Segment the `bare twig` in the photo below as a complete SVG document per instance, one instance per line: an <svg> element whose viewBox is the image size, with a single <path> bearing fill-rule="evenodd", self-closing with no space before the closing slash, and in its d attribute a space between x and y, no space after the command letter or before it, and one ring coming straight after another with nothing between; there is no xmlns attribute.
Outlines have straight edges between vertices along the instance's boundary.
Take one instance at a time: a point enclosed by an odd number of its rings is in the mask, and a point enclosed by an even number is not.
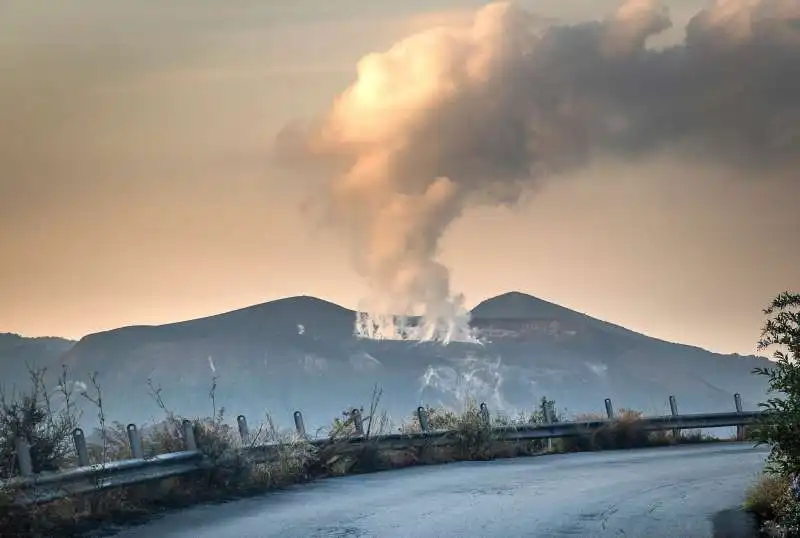
<svg viewBox="0 0 800 538"><path fill-rule="evenodd" d="M87 391L82 391L81 395L97 407L98 419L100 426L102 445L102 460L101 462L104 466L107 462L108 452L108 446L105 410L104 410L102 390L98 379L99 375L96 371L89 375L90 381L95 392L95 396L89 395Z"/></svg>

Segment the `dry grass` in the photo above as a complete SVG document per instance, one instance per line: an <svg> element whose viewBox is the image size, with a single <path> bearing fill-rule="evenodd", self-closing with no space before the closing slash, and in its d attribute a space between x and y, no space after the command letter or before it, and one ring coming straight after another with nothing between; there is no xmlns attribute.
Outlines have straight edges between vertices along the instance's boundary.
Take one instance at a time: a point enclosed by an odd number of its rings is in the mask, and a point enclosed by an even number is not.
<svg viewBox="0 0 800 538"><path fill-rule="evenodd" d="M786 477L776 474L764 473L759 478L756 483L749 488L746 494L746 499L743 506L747 510L754 513L763 521L775 519L780 509L780 503L784 494L787 490L789 485L789 481Z"/></svg>
<svg viewBox="0 0 800 538"><path fill-rule="evenodd" d="M605 426L594 430L588 430L583 434L558 440L558 450L566 452L640 448L666 446L680 443L683 444L713 442L721 441L718 438L704 434L700 431L681 432L677 439L671 430L649 431L643 427L643 414L639 411L620 409L616 417ZM605 420L606 416L597 414L580 414L573 419L579 422L588 422Z"/></svg>
<svg viewBox="0 0 800 538"><path fill-rule="evenodd" d="M763 527L765 535L786 538L795 538L800 536L800 500L790 489L790 480L785 475L765 472L747 491L743 508L755 514Z"/></svg>

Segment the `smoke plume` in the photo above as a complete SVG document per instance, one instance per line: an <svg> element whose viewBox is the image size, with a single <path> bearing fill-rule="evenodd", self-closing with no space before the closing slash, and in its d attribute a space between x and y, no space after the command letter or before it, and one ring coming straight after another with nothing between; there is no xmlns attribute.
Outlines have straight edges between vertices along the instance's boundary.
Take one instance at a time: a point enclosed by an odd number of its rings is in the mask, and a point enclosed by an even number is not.
<svg viewBox="0 0 800 538"><path fill-rule="evenodd" d="M671 27L668 11L655 0L630 0L604 20L566 26L542 26L537 17L510 3L495 3L478 10L470 24L436 28L405 39L382 53L366 55L358 64L356 81L336 98L328 112L307 128L287 127L277 137L278 154L288 163L310 165L327 180L326 208L331 219L350 241L355 266L382 302L371 305L375 310L422 314L431 337L441 330L447 332L466 319L460 297L451 290L448 269L437 260L438 243L448 227L471 204L507 204L516 202L527 187L585 165L595 156L608 154L632 159L665 150L677 152L684 158L724 164L759 179L765 170L786 172L800 163L800 0L720 0L691 19L682 44L661 50L648 49L647 40Z"/></svg>

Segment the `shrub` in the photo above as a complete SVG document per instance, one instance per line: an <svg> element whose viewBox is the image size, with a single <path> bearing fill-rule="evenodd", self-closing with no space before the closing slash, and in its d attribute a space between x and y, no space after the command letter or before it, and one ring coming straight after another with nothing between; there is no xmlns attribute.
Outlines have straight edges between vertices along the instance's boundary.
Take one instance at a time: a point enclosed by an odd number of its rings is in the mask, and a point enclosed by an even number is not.
<svg viewBox="0 0 800 538"><path fill-rule="evenodd" d="M456 442L455 449L455 458L463 460L486 460L492 458L491 445L495 438L491 423L476 402L472 401L467 403L463 412L457 416L451 430Z"/></svg>
<svg viewBox="0 0 800 538"><path fill-rule="evenodd" d="M749 499L749 508L768 519L773 519L782 536L800 536L800 294L785 292L774 298L764 312L767 317L758 346L759 351L775 347L773 367L755 369L754 373L767 377L772 396L759 405L765 410L765 418L751 428L748 434L760 444L767 444L771 448L767 463L767 470L775 477L767 487L763 481L755 486Z"/></svg>
<svg viewBox="0 0 800 538"><path fill-rule="evenodd" d="M600 428L577 436L562 439L560 443L563 451L576 451L622 449L639 448L664 445L672 442L668 434L664 432L649 432L642 425L642 412L620 409L616 417ZM589 422L604 420L605 416L597 414L584 414L576 416L575 420Z"/></svg>
<svg viewBox="0 0 800 538"><path fill-rule="evenodd" d="M776 522L780 525L785 536L797 538L800 537L800 488L797 484L798 478L796 475L793 480L794 484L784 489L782 494L777 503L777 513Z"/></svg>
<svg viewBox="0 0 800 538"><path fill-rule="evenodd" d="M56 471L72 458L72 432L78 423L70 402L71 394L65 383L60 384L67 405L62 409L56 410L53 406L45 382L46 369L35 369L30 368L31 386L28 391L20 395L13 394L9 396L4 391L0 392L0 478L7 478L17 474L16 441L20 438L26 440L30 447L31 462L35 473L46 471Z"/></svg>
<svg viewBox="0 0 800 538"><path fill-rule="evenodd" d="M379 410L383 390L376 384L373 389L368 410L365 412L363 407L352 407L343 411L340 417L335 418L327 432L329 443L316 452L315 461L309 467L308 472L317 476L337 476L354 473L367 473L390 468L394 465L387 456L372 440L387 432L390 422L387 412ZM354 452L348 440L355 436L361 436L366 441ZM362 434L358 430L356 422L360 421Z"/></svg>
<svg viewBox="0 0 800 538"><path fill-rule="evenodd" d="M800 473L800 361L800 299L800 294L786 293L777 296L763 312L768 316L758 347L760 351L775 346L780 346L774 353L775 366L770 368L756 368L753 373L766 376L769 382L769 392L776 395L760 405L768 413L765 420L753 427L752 433L760 444L769 444L771 448L768 464L768 469L787 476Z"/></svg>
<svg viewBox="0 0 800 538"><path fill-rule="evenodd" d="M327 433L328 437L332 440L340 440L349 438L358 435L356 421L360 421L364 437L368 438L374 435L380 435L386 432L389 422L389 418L386 412L379 412L380 401L382 396L382 389L376 384L373 389L368 412L365 414L363 406L359 408L355 407L344 410L341 414L341 418L338 417L334 419Z"/></svg>
<svg viewBox="0 0 800 538"><path fill-rule="evenodd" d="M467 399L464 404L464 409L459 413L449 408L425 406L424 411L428 425L428 430L445 430L451 432L450 437L453 442L449 454L449 460L483 460L492 458L492 444L497 440L492 430L492 425L507 425L508 421L496 416L494 421L488 420L482 409L474 399ZM421 431L419 419L416 413L411 419L401 426L400 431L404 433L413 433ZM422 450L429 456L433 450ZM435 459L442 459L441 455Z"/></svg>

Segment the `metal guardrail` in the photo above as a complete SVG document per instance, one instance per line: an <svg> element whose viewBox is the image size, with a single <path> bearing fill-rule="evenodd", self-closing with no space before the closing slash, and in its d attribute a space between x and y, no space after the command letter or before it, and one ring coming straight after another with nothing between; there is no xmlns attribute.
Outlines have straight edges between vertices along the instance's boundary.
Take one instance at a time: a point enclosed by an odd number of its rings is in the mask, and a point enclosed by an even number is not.
<svg viewBox="0 0 800 538"><path fill-rule="evenodd" d="M195 450L164 454L149 458L137 458L79 467L56 473L42 473L35 475L15 478L1 484L2 489L14 492L17 504L43 503L72 496L78 496L94 492L111 489L184 475L199 471L204 468L202 451Z"/></svg>
<svg viewBox="0 0 800 538"><path fill-rule="evenodd" d="M0 483L0 489L12 493L18 504L42 503L73 496L196 473L210 468L210 464L196 444L191 423L184 420L183 427L185 450L147 458L143 457L141 440L134 424L128 426L128 434L134 458L89 466L85 440L81 429L75 429L74 438L80 467L53 473L33 473L29 447L25 439L17 442L17 455L21 476ZM318 449L330 449L341 455L358 453L368 446L382 450L451 446L458 443L458 432L428 429L424 408L418 408L418 417L422 431L413 433L398 433L365 437L359 411L352 410L356 435L339 439L316 439L307 441ZM549 423L500 426L491 427L486 404L481 404L481 412L493 439L509 442L519 442L578 436L597 431L616 422L611 401L606 399L607 419L586 421L554 422L552 409L545 410ZM741 408L741 399L737 393L735 400L737 412L679 415L674 397L670 397L672 416L646 417L636 420L640 427L648 431L718 428L737 426L737 439L743 439L743 427L756 423L765 413L758 411L744 412ZM245 456L255 463L270 463L278 459L282 445L268 444L241 449ZM247 443L249 436L246 420L241 414L237 419L241 439ZM306 436L300 411L294 413L296 429L299 435Z"/></svg>

